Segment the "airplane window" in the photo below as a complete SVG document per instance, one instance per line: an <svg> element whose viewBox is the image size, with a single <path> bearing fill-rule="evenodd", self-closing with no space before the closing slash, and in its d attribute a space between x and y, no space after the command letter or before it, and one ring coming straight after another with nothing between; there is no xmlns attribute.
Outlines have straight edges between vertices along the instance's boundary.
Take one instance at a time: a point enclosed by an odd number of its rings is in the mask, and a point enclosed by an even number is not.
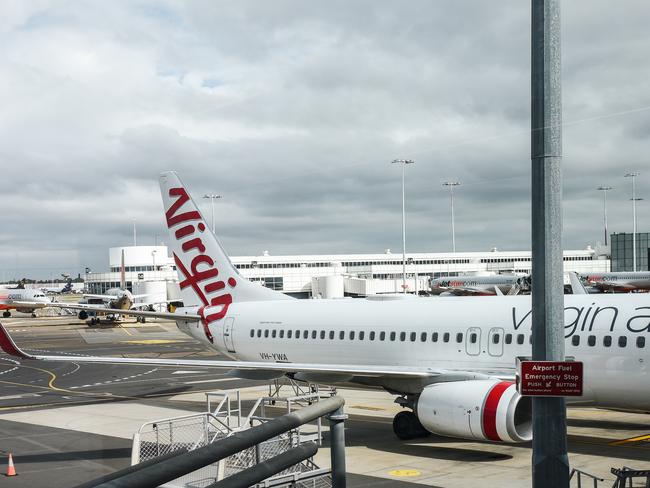
<svg viewBox="0 0 650 488"><path fill-rule="evenodd" d="M427 333L426 332L422 332L421 335L421 339L420 337L421 342L426 342L427 337Z"/></svg>
<svg viewBox="0 0 650 488"><path fill-rule="evenodd" d="M470 343L475 344L477 341L477 334L475 333L471 333L469 337L469 339Z"/></svg>
<svg viewBox="0 0 650 488"><path fill-rule="evenodd" d="M335 333L333 330L329 332L329 339L332 340L335 338Z"/></svg>
<svg viewBox="0 0 650 488"><path fill-rule="evenodd" d="M612 343L612 337L608 335L603 337L603 345L606 347L610 347Z"/></svg>
<svg viewBox="0 0 650 488"><path fill-rule="evenodd" d="M354 331L350 331L349 334L349 338L350 340L354 340L355 336L355 332Z"/></svg>
<svg viewBox="0 0 650 488"><path fill-rule="evenodd" d="M250 332L250 337L253 338L255 334L255 330L253 329L251 329Z"/></svg>
<svg viewBox="0 0 650 488"><path fill-rule="evenodd" d="M317 335L317 331L316 330L312 330L312 339L316 339Z"/></svg>
<svg viewBox="0 0 650 488"><path fill-rule="evenodd" d="M340 340L344 340L345 336L345 332L344 331L340 331L339 334L339 338Z"/></svg>
<svg viewBox="0 0 650 488"><path fill-rule="evenodd" d="M461 333L457 333L456 337L456 341L457 343L461 343L463 340L463 334Z"/></svg>
<svg viewBox="0 0 650 488"><path fill-rule="evenodd" d="M390 335L390 339L391 341L395 341L396 335L396 333L395 332L391 332Z"/></svg>
<svg viewBox="0 0 650 488"><path fill-rule="evenodd" d="M644 348L645 346L645 337L641 336L638 336L636 340L636 344L638 348Z"/></svg>
<svg viewBox="0 0 650 488"><path fill-rule="evenodd" d="M512 334L509 333L505 335L505 343L507 344L511 344L512 342L512 338L513 338Z"/></svg>
<svg viewBox="0 0 650 488"><path fill-rule="evenodd" d="M326 335L326 332L323 330L321 330L320 334L320 338L323 339L325 339Z"/></svg>
<svg viewBox="0 0 650 488"><path fill-rule="evenodd" d="M447 343L448 341L449 343L450 335L448 332L443 334L443 342Z"/></svg>
<svg viewBox="0 0 650 488"><path fill-rule="evenodd" d="M309 331L308 330L304 330L303 333L303 339L308 339L309 335Z"/></svg>
<svg viewBox="0 0 650 488"><path fill-rule="evenodd" d="M405 332L401 332L400 335L400 341L404 342L406 338L406 334Z"/></svg>
<svg viewBox="0 0 650 488"><path fill-rule="evenodd" d="M271 337L274 338L276 337L277 330L276 332L275 328L273 331L272 329Z"/></svg>
<svg viewBox="0 0 650 488"><path fill-rule="evenodd" d="M595 335L591 335L589 336L588 337L588 345L594 347L596 343L596 337Z"/></svg>
<svg viewBox="0 0 650 488"><path fill-rule="evenodd" d="M359 334L359 340L364 340L365 333L364 331L360 331Z"/></svg>
<svg viewBox="0 0 650 488"><path fill-rule="evenodd" d="M280 330L279 335L280 338L284 338L284 330Z"/></svg>
<svg viewBox="0 0 650 488"><path fill-rule="evenodd" d="M369 339L372 341L376 340L375 339L375 332L373 331L371 331L369 335Z"/></svg>
<svg viewBox="0 0 650 488"><path fill-rule="evenodd" d="M496 333L494 335L493 333L492 340L493 344L499 344L500 340L500 335Z"/></svg>
<svg viewBox="0 0 650 488"><path fill-rule="evenodd" d="M287 338L291 339L292 337L292 332L293 332L292 330L288 330L287 333Z"/></svg>
<svg viewBox="0 0 650 488"><path fill-rule="evenodd" d="M437 342L438 340L438 336L439 336L438 332L434 332L432 335L432 340L433 342Z"/></svg>
<svg viewBox="0 0 650 488"><path fill-rule="evenodd" d="M296 330L295 333L295 337L296 339L300 339L300 330Z"/></svg>
<svg viewBox="0 0 650 488"><path fill-rule="evenodd" d="M579 335L575 335L573 336L571 341L573 346L579 346L580 342L580 337Z"/></svg>
<svg viewBox="0 0 650 488"><path fill-rule="evenodd" d="M385 339L386 333L382 331L381 333L380 331L380 337L379 335L380 341L384 341Z"/></svg>
<svg viewBox="0 0 650 488"><path fill-rule="evenodd" d="M261 329L258 329L257 332L257 337L260 338L262 334L262 333Z"/></svg>
<svg viewBox="0 0 650 488"><path fill-rule="evenodd" d="M415 332L411 332L410 337L410 341L413 342L416 340L416 334Z"/></svg>
<svg viewBox="0 0 650 488"><path fill-rule="evenodd" d="M626 347L627 345L627 337L625 336L619 336L618 343L619 347Z"/></svg>
<svg viewBox="0 0 650 488"><path fill-rule="evenodd" d="M264 337L267 338L269 337L269 331L267 328L264 332Z"/></svg>
<svg viewBox="0 0 650 488"><path fill-rule="evenodd" d="M525 337L524 334L518 334L517 337L517 344L521 345L524 344Z"/></svg>

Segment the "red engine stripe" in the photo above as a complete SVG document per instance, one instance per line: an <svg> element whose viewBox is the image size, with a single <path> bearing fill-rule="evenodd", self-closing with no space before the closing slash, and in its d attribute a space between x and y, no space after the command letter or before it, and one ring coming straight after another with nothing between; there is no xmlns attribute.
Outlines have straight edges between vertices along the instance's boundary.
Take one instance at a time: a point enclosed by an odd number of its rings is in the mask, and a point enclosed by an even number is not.
<svg viewBox="0 0 650 488"><path fill-rule="evenodd" d="M495 441L502 441L498 434L496 424L496 418L498 406L503 394L513 383L506 381L495 384L488 394L484 405L482 418L483 424L483 431L486 438Z"/></svg>

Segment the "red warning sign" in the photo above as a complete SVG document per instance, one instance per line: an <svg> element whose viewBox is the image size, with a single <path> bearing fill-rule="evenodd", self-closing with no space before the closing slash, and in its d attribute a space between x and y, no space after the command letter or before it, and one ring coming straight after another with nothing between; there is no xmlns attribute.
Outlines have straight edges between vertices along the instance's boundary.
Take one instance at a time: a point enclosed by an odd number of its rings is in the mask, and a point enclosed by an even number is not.
<svg viewBox="0 0 650 488"><path fill-rule="evenodd" d="M519 361L518 365L517 378L517 391L523 396L583 396L583 363L574 361L557 362L553 361Z"/></svg>

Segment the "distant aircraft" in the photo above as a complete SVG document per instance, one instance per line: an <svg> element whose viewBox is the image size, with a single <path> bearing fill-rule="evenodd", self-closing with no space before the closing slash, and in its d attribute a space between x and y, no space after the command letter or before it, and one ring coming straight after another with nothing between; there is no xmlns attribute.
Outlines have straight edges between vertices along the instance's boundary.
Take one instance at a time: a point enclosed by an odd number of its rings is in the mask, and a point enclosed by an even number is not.
<svg viewBox="0 0 650 488"><path fill-rule="evenodd" d="M501 274L497 275L485 276L460 275L436 278L430 280L430 292L437 295L474 296L480 296L501 295L505 294L512 295L518 294L522 291L529 291L530 287L530 277L511 274Z"/></svg>
<svg viewBox="0 0 650 488"><path fill-rule="evenodd" d="M603 274L584 274L580 275L581 279L585 281L589 286L593 287L601 292L629 292L642 290L646 291L650 290L650 272L646 271L639 271L635 272L615 272Z"/></svg>
<svg viewBox="0 0 650 488"><path fill-rule="evenodd" d="M89 312L94 314L90 318L90 325L94 325L100 322L99 315L105 316L105 318L111 322L119 321L125 311L146 309L153 310L153 305L157 305L168 302L139 302L138 299L143 299L153 295L149 294L133 295L126 287L124 260L124 250L122 250L121 267L121 280L119 288L113 288L106 290L105 294L84 294L84 298L87 302L81 302L77 304L63 303L53 303L52 306L65 309L75 310L79 310L78 317L81 321L89 319ZM136 318L140 322L145 322L146 318L143 315Z"/></svg>
<svg viewBox="0 0 650 488"><path fill-rule="evenodd" d="M73 289L72 279L68 277L66 282L63 286L53 287L42 287L41 289L44 293L53 294L60 294L71 293Z"/></svg>
<svg viewBox="0 0 650 488"><path fill-rule="evenodd" d="M468 297L425 299L407 295L378 295L362 299L297 300L277 291L254 284L238 273L175 172L165 172L159 177L165 214L184 305L173 313L126 311L129 315L175 319L178 328L230 360L206 359L47 355L22 350L0 324L0 346L5 352L26 360L108 364L143 364L189 367L203 366L230 371L231 376L269 380L286 376L301 381L381 388L397 397L396 402L404 408L393 420L394 433L403 440L426 436L428 432L446 436L500 442L529 442L532 437L532 398L519 396L515 383L515 358L531 355L532 304L530 296ZM584 396L568 399L579 405L650 412L650 350L647 296L639 294L617 295L566 295L563 324L567 354L584 363Z"/></svg>
<svg viewBox="0 0 650 488"><path fill-rule="evenodd" d="M35 317L35 310L46 307L51 306L52 302L40 289L10 288L8 289L0 289L0 310L3 310L3 317L7 318L11 316L11 310L15 310L24 313L30 313Z"/></svg>

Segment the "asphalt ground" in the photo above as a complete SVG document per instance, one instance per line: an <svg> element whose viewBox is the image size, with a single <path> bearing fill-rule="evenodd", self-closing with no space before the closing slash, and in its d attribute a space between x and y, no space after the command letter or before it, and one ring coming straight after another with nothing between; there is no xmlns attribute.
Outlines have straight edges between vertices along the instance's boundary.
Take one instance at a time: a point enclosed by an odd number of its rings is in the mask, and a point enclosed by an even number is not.
<svg viewBox="0 0 650 488"><path fill-rule="evenodd" d="M138 324L132 321L116 326L89 327L74 317L31 318L17 315L2 321L19 345L27 350L71 356L70 363L20 361L0 354L0 469L4 472L7 463L2 454L13 453L19 476L11 478L0 477L0 487L68 487L130 465L131 437L143 419L161 418L162 412L196 412L205 410L203 392L228 389L254 390L264 383L227 377L223 372L202 368L190 368L75 363L74 355L210 359L225 359L180 332L169 322ZM354 487L378 486L413 487L420 485L452 487L491 483L498 487L530 486L530 446L472 442L434 436L414 441L398 441L392 433L392 416L398 409L387 394L345 390L346 410L351 416L346 423L348 485ZM590 409L569 410L569 456L572 465L608 479L602 486L611 486L610 467L630 466L639 469L650 469L650 415L615 412ZM327 465L327 443L316 458L319 465Z"/></svg>

